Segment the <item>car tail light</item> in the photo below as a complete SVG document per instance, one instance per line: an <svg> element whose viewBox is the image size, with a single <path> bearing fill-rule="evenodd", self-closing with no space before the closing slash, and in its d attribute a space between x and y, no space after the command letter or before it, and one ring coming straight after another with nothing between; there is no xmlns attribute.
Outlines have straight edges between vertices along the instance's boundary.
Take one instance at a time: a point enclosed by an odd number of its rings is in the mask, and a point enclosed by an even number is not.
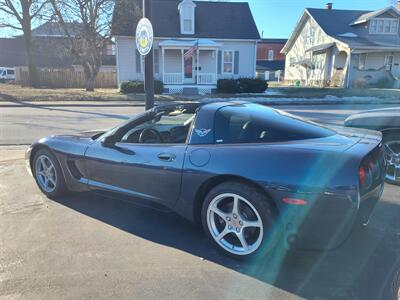
<svg viewBox="0 0 400 300"><path fill-rule="evenodd" d="M365 187L366 181L366 171L364 166L360 166L359 171L359 177L360 187L363 188Z"/></svg>

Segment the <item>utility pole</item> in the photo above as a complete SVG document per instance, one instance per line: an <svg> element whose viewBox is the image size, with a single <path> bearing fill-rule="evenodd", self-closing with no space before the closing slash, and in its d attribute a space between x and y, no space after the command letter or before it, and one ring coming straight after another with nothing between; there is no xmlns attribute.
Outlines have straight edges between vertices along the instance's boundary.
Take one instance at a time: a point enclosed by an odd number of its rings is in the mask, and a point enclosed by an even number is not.
<svg viewBox="0 0 400 300"><path fill-rule="evenodd" d="M149 53L145 56L145 63L144 84L145 92L146 106L145 104L146 110L150 109L154 107L154 85L153 62L153 49L151 49ZM151 21L152 21L152 0L143 0L143 16Z"/></svg>

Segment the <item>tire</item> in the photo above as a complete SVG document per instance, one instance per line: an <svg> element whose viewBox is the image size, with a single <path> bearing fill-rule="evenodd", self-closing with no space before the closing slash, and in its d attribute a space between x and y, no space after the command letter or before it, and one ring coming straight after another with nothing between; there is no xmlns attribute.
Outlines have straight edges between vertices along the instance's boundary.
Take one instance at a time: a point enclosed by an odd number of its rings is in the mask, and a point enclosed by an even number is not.
<svg viewBox="0 0 400 300"><path fill-rule="evenodd" d="M397 157L399 157L400 153L400 131L392 131L384 133L383 134L383 143L385 144L386 158L388 162L390 161L398 166L400 165L399 158L395 162L395 158L390 158L389 155L393 155L395 151L396 154L397 152ZM388 164L387 172L385 180L388 183L396 185L400 185L400 180L399 175L395 176L393 172L394 168L393 164L389 165ZM394 149L392 150L387 150L389 149Z"/></svg>
<svg viewBox="0 0 400 300"><path fill-rule="evenodd" d="M67 189L62 171L59 163L56 157L49 150L45 149L41 149L36 152L33 160L32 169L32 173L39 188L47 197L52 198L58 197L64 195L67 191ZM43 164L46 164L47 169L45 169Z"/></svg>
<svg viewBox="0 0 400 300"><path fill-rule="evenodd" d="M274 211L267 197L257 189L249 185L239 182L231 181L220 184L212 189L207 195L203 203L201 215L203 228L208 238L211 242L219 251L236 259L246 259L258 257L266 255L272 250L279 240L281 236L281 230L279 229L277 215ZM238 203L236 211L234 208L234 202Z"/></svg>

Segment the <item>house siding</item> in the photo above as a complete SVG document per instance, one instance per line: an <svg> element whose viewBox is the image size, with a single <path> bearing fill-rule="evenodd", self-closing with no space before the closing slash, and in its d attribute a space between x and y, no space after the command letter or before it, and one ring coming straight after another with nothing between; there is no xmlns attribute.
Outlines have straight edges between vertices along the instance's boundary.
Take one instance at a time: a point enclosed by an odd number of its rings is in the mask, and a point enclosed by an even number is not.
<svg viewBox="0 0 400 300"><path fill-rule="evenodd" d="M352 86L358 86L365 82L369 84L375 84L382 80L393 80L392 76L396 78L400 78L400 52L377 52L373 53L367 53L366 65L364 69L360 69L359 64L359 54L352 54L352 60L350 78L349 84ZM393 63L391 71L386 70L385 62L388 55L393 55Z"/></svg>
<svg viewBox="0 0 400 300"><path fill-rule="evenodd" d="M217 43L221 44L220 51L227 50L238 51L239 55L238 74L233 74L229 75L222 72L218 76L219 79L236 78L245 77L254 78L256 74L256 42L224 41L220 40L216 40ZM222 59L221 62L222 65Z"/></svg>
<svg viewBox="0 0 400 300"><path fill-rule="evenodd" d="M131 80L143 80L143 74L136 73L136 47L134 38L122 37L116 37L115 42L116 40L116 54L118 58L117 63L118 84L124 81Z"/></svg>
<svg viewBox="0 0 400 300"><path fill-rule="evenodd" d="M256 59L256 41L238 41L214 40L216 43L222 45L217 49L220 51L227 50L231 50L239 53L238 70L238 74L218 74L218 79L223 78L255 77L256 71L255 65ZM143 80L143 74L136 73L136 45L133 37L124 37L116 36L116 50L118 58L117 66L118 72L118 83L128 80ZM164 57L166 70L164 72L177 73L182 72L182 64L178 50L175 56L171 51L165 51ZM212 57L211 51L200 51L201 55L200 60L200 64L202 68L202 72L215 72L215 66L217 57L213 58ZM155 79L162 79L163 65L161 48L159 47L159 43L163 39L155 39L154 44L154 48L159 50L160 59L159 60L159 74L155 74ZM208 56L211 60L207 62L203 60ZM218 63L222 64L222 60Z"/></svg>
<svg viewBox="0 0 400 300"><path fill-rule="evenodd" d="M312 18L308 17L305 21L294 43L286 55L285 68L285 81L292 82L299 81L304 85L321 85L323 81L326 81L330 75L330 70L331 62L329 58L329 51L316 55L313 56L311 52L306 52L307 49L317 45L330 43L335 41L327 35L326 35L316 22ZM308 60L312 62L317 66L314 70L310 70L296 64L296 63L304 60ZM314 32L312 40L309 37L309 32Z"/></svg>

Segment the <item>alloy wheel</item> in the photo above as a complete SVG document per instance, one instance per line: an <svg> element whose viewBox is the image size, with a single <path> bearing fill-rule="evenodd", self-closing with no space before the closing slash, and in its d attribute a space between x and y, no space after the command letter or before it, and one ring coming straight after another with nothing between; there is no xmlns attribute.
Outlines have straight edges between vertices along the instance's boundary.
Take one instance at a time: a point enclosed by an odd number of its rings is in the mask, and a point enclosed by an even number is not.
<svg viewBox="0 0 400 300"><path fill-rule="evenodd" d="M207 221L208 229L214 239L220 247L233 254L238 255L247 255L252 253L258 249L262 242L263 236L263 224L260 216L256 209L248 200L241 196L233 193L225 193L217 196L211 201L207 209Z"/></svg>
<svg viewBox="0 0 400 300"><path fill-rule="evenodd" d="M385 143L385 152L387 165L386 180L397 183L400 183L400 140L396 140L394 141L389 141Z"/></svg>
<svg viewBox="0 0 400 300"><path fill-rule="evenodd" d="M57 182L57 177L56 170L53 163L49 157L45 155L40 155L37 159L35 165L35 175L40 186L46 193L49 193L53 192L56 188Z"/></svg>

